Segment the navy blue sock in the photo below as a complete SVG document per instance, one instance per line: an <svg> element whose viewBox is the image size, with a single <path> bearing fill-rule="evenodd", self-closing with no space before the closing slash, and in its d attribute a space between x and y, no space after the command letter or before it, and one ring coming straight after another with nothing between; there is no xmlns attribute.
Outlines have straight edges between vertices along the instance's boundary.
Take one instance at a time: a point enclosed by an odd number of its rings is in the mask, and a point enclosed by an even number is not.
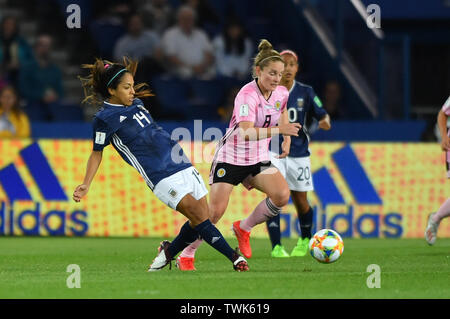
<svg viewBox="0 0 450 319"><path fill-rule="evenodd" d="M313 217L313 210L310 206L309 211L304 214L298 214L300 224L301 234L302 238L311 238L311 233Z"/></svg>
<svg viewBox="0 0 450 319"><path fill-rule="evenodd" d="M267 228L272 245L272 249L277 245L281 245L281 241L280 222L280 216L279 214L275 216L266 221Z"/></svg>
<svg viewBox="0 0 450 319"><path fill-rule="evenodd" d="M176 238L172 241L170 247L169 245L168 251L172 257L173 258L181 251L191 243L198 239L199 235L198 231L194 229L189 225L189 221L187 221L182 227L179 233Z"/></svg>
<svg viewBox="0 0 450 319"><path fill-rule="evenodd" d="M195 229L200 235L202 239L214 248L224 255L233 262L236 254L223 237L219 230L213 225L209 219L194 227Z"/></svg>

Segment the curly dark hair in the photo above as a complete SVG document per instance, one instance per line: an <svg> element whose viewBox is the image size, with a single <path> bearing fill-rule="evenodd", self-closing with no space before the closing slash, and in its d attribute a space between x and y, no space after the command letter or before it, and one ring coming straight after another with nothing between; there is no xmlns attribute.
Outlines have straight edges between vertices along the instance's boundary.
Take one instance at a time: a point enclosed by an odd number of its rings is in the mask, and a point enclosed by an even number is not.
<svg viewBox="0 0 450 319"><path fill-rule="evenodd" d="M127 57L123 57L123 64L113 62L96 58L94 64L83 64L81 67L89 70L90 74L86 77L78 76L84 89L85 97L82 103L88 102L89 103L100 104L111 96L107 88L116 88L124 74L128 72L134 77L139 62L130 59ZM141 98L153 96L150 90L145 88L149 85L145 83L141 83L134 86L135 94L135 98ZM120 73L119 72L125 69L125 71Z"/></svg>

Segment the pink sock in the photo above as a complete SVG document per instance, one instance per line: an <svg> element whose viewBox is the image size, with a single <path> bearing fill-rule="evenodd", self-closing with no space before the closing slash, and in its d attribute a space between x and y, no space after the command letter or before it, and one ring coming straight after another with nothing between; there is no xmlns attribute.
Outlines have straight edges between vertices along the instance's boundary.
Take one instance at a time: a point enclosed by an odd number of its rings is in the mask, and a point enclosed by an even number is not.
<svg viewBox="0 0 450 319"><path fill-rule="evenodd" d="M192 243L184 249L180 255L180 257L184 257L193 258L195 257L195 253L197 249L203 241L202 239L198 239Z"/></svg>
<svg viewBox="0 0 450 319"><path fill-rule="evenodd" d="M251 214L245 219L240 222L240 228L244 230L250 232L253 227L266 221L271 218L275 215L280 213L281 209L273 204L269 197L260 202Z"/></svg>
<svg viewBox="0 0 450 319"><path fill-rule="evenodd" d="M440 223L441 220L446 217L450 216L450 198L444 202L436 213L432 216L432 220L437 223Z"/></svg>

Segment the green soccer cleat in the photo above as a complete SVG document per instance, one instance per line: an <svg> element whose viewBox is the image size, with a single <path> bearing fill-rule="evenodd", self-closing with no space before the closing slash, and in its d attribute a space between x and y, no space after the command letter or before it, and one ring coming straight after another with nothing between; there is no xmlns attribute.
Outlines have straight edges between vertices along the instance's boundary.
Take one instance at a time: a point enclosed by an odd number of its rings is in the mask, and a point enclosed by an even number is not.
<svg viewBox="0 0 450 319"><path fill-rule="evenodd" d="M288 253L286 251L282 245L276 245L272 251L271 254L272 257L277 258L281 258L290 257Z"/></svg>
<svg viewBox="0 0 450 319"><path fill-rule="evenodd" d="M292 251L290 256L293 257L302 257L306 255L309 247L309 243L310 239L308 238L303 238L305 239L299 238L297 244Z"/></svg>

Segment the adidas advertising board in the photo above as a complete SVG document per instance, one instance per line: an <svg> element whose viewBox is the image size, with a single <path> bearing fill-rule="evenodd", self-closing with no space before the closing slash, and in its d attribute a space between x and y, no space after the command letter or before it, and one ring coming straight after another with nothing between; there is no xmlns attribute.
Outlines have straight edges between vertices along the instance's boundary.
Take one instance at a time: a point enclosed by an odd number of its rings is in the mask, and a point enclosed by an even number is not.
<svg viewBox="0 0 450 319"><path fill-rule="evenodd" d="M113 147L105 147L102 163L87 195L80 203L75 203L71 198L73 191L83 180L87 161L92 149L92 140L0 140L0 235L79 236L124 237L159 236L170 237L176 235L185 220L184 216L175 212L157 199L137 171L122 160ZM450 187L445 175L445 157L438 147L424 143L320 143L314 142L310 145L311 155L311 168L314 190L308 193L308 199L314 211L313 231L323 228L333 228L345 237L369 238L422 238L428 214L437 210L450 193ZM225 237L233 236L227 224L247 217L264 197L262 193L255 190L248 191L241 184L234 189L225 215L217 226ZM181 142L181 146L207 183L211 162L202 159L204 147L213 150L209 144ZM282 211L280 224L282 235L296 238L301 231L294 206L291 201ZM450 220L443 220L439 234L444 237L450 236ZM255 227L251 237L267 237L266 227Z"/></svg>
<svg viewBox="0 0 450 319"><path fill-rule="evenodd" d="M85 235L88 229L88 225L86 222L87 213L82 210L66 211L62 209L54 209L44 212L44 205L39 201L35 201L29 190L20 175L15 165L12 163L0 169L0 182L8 200L2 199L0 210L0 235L15 235L19 233L26 235L39 236L44 230L48 235L55 236L60 236L69 235L81 236ZM45 201L66 202L69 200L58 179L49 164L38 143L33 143L20 150L21 159L36 183L36 185ZM17 201L32 203L30 209L19 210L15 209Z"/></svg>

